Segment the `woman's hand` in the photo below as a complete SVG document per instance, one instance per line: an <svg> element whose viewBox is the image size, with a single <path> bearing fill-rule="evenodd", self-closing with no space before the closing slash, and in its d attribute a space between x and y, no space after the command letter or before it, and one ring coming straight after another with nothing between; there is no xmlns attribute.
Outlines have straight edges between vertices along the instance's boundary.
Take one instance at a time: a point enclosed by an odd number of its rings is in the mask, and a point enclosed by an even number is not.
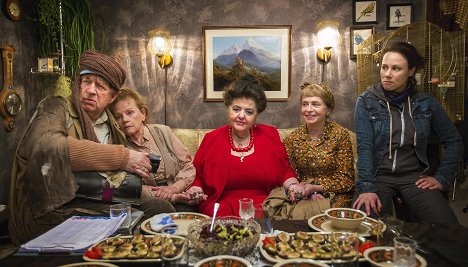
<svg viewBox="0 0 468 267"><path fill-rule="evenodd" d="M431 176L424 175L420 175L419 179L415 183L417 187L422 189L439 190L443 190L443 186L440 184L441 183Z"/></svg>
<svg viewBox="0 0 468 267"><path fill-rule="evenodd" d="M308 184L304 184L305 194L305 196L311 197L311 198L315 195L319 195L323 197L320 198L323 198L324 197L320 194L318 193L321 192L324 190L323 186L319 185Z"/></svg>
<svg viewBox="0 0 468 267"><path fill-rule="evenodd" d="M305 189L303 184L292 184L288 186L288 195L291 202L297 202L301 200L306 196L305 193Z"/></svg>
<svg viewBox="0 0 468 267"><path fill-rule="evenodd" d="M382 207L380 200L377 195L376 193L361 193L354 203L352 207L355 209L360 209L362 205L365 205L366 212L369 216L371 215L370 211L371 207L375 214L379 214L380 211Z"/></svg>
<svg viewBox="0 0 468 267"><path fill-rule="evenodd" d="M153 191L157 191L156 194L157 197L170 201L172 195L178 193L178 191L176 187L172 186L159 186L157 187L152 187L151 190Z"/></svg>
<svg viewBox="0 0 468 267"><path fill-rule="evenodd" d="M125 167L125 171L126 171L137 174L142 177L144 178L148 178L152 167L149 158L149 153L145 153L132 150L128 150L130 151L129 159L126 166Z"/></svg>
<svg viewBox="0 0 468 267"><path fill-rule="evenodd" d="M198 186L191 186L185 193L186 197L184 198L188 201L187 204L192 205L197 205L201 202L206 201L208 196L205 194L204 193L202 188Z"/></svg>

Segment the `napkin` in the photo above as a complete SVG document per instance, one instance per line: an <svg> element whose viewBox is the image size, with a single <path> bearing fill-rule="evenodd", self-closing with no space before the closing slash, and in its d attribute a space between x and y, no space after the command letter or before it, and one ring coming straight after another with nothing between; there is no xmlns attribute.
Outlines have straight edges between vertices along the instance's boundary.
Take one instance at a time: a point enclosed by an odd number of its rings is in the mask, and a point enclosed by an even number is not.
<svg viewBox="0 0 468 267"><path fill-rule="evenodd" d="M152 229L156 232L158 232L170 234L174 234L177 230L177 225L169 214L165 213L161 213L150 218L150 224Z"/></svg>

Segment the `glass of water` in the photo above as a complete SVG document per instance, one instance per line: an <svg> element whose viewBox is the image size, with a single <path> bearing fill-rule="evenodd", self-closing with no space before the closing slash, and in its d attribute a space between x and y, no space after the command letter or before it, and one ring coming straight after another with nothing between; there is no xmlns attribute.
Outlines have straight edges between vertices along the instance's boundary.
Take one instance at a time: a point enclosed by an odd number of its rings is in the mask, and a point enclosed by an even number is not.
<svg viewBox="0 0 468 267"><path fill-rule="evenodd" d="M244 220L249 220L254 218L255 210L254 211L253 199L247 198L241 198L243 199L239 199L239 216Z"/></svg>

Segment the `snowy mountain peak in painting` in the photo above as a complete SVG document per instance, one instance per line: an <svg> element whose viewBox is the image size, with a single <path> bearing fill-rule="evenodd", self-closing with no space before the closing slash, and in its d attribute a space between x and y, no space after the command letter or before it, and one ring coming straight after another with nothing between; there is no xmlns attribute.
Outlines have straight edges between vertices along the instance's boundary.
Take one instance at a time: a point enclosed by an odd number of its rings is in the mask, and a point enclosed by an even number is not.
<svg viewBox="0 0 468 267"><path fill-rule="evenodd" d="M241 47L237 44L235 44L229 48L225 50L224 50L222 54L220 54L220 56L224 55L228 55L237 54L241 51L242 51Z"/></svg>
<svg viewBox="0 0 468 267"><path fill-rule="evenodd" d="M248 66L257 68L262 71L269 72L276 70L280 68L280 60L279 55L276 55L266 49L252 38L248 38L241 47L236 43L227 49L223 51L223 53L214 59L214 64L215 63L231 67L235 64L236 58L238 57L242 60L244 64Z"/></svg>

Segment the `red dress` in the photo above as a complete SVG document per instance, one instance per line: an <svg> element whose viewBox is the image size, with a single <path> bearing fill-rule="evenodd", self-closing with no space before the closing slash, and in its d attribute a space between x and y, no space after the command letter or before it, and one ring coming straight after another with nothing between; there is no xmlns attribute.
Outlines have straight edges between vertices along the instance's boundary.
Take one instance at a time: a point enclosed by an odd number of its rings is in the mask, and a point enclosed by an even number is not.
<svg viewBox="0 0 468 267"><path fill-rule="evenodd" d="M296 175L289 164L286 151L277 131L274 127L259 124L255 128L254 151L251 155L245 156L242 163L239 157L231 155L231 149L228 135L229 127L224 126L206 134L194 158L194 164L197 171L196 178L193 185L202 187L204 192L209 198L200 204L199 208L202 213L212 216L214 203L219 202L220 206L217 216L239 215L239 207L238 200L245 197L252 198L255 203L262 203L273 188L282 185L284 181Z"/></svg>

